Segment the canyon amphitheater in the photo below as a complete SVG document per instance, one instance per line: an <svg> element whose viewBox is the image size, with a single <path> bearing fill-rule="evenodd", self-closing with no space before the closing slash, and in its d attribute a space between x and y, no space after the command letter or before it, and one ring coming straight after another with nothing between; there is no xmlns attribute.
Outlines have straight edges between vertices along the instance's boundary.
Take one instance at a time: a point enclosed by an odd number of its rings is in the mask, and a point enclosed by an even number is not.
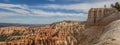
<svg viewBox="0 0 120 45"><path fill-rule="evenodd" d="M0 42L0 45L120 45L120 17L120 12L113 8L92 8L89 10L88 17L87 21L80 23L76 21L65 21L54 23L44 27L28 28L30 27L12 27L0 28L0 34L11 34L15 32L13 31L16 31L20 33L19 35L21 36L9 36L13 38L8 38L8 39L2 42ZM20 29L20 30L17 29L21 28ZM18 37L20 38L17 38Z"/></svg>

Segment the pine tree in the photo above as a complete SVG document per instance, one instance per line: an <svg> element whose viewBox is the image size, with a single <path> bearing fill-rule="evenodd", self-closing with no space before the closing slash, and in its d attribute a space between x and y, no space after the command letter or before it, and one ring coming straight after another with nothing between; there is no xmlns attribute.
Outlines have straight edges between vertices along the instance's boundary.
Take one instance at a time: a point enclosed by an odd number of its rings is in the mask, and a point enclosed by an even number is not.
<svg viewBox="0 0 120 45"><path fill-rule="evenodd" d="M112 3L111 6L112 8L116 8L119 12L120 10L120 5L117 1L114 6Z"/></svg>

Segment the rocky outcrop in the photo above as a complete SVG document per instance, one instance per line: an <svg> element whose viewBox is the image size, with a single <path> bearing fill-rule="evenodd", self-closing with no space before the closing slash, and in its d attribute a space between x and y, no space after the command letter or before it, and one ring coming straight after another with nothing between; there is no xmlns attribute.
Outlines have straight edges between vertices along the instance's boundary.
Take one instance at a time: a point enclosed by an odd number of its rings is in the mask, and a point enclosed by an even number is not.
<svg viewBox="0 0 120 45"><path fill-rule="evenodd" d="M16 31L18 31L22 32L26 31L29 27L19 27L12 26L8 27L0 28L0 34L11 34Z"/></svg>
<svg viewBox="0 0 120 45"><path fill-rule="evenodd" d="M81 31L82 30L86 28L84 26L86 25L79 23L81 22L75 21L61 21L61 22L50 24L52 25L48 25L43 27L36 27L32 28L26 27L14 27L16 26L6 27L0 28L0 42L1 40L0 45L76 45L78 44L78 40L76 40L80 38L77 38L79 34Z"/></svg>
<svg viewBox="0 0 120 45"><path fill-rule="evenodd" d="M116 12L112 14L111 15L106 17L99 21L97 21L99 22L94 25L101 26L105 26L111 23L112 22L120 19L120 12Z"/></svg>
<svg viewBox="0 0 120 45"><path fill-rule="evenodd" d="M116 20L118 21L115 21L106 26L105 30L107 30L107 31L103 33L103 34L97 42L98 43L94 45L120 45L120 20Z"/></svg>
<svg viewBox="0 0 120 45"><path fill-rule="evenodd" d="M88 18L87 21L87 25L88 27L92 26L97 23L99 23L97 22L108 16L116 12L118 12L116 9L112 8L93 8L89 10Z"/></svg>
<svg viewBox="0 0 120 45"><path fill-rule="evenodd" d="M91 18L88 18L87 25L89 27L87 29L85 29L85 31L82 31L82 33L80 33L80 36L79 36L80 38L79 38L79 45L94 45L94 44L98 43L97 41L98 41L99 38L101 38L102 35L107 32L105 32L112 29L105 29L109 27L105 27L108 25L112 22L120 19L120 12L114 12L115 13L109 14L109 16L107 16L100 19L94 23L94 19L93 20ZM115 28L115 27L111 27L111 28ZM101 44L101 45L104 45L104 44ZM91 22L89 22L90 20ZM103 41L101 41L102 43ZM111 25L111 26L113 26ZM90 15L90 14L89 15ZM94 16L93 16L94 17ZM96 19L95 20L96 20ZM92 21L91 20L92 20ZM92 23L91 22L92 22ZM116 24L117 24L117 23ZM112 33L111 33L112 34ZM104 40L104 39L103 40ZM118 41L119 42L119 41ZM107 45L107 44L106 45ZM115 44L114 44L115 45Z"/></svg>
<svg viewBox="0 0 120 45"><path fill-rule="evenodd" d="M119 37L120 33L120 28L119 30L120 26L120 19L117 20L111 23L106 26L93 26L89 28L88 28L84 31L81 33L80 32L79 45L120 45L119 41L120 43L120 35Z"/></svg>

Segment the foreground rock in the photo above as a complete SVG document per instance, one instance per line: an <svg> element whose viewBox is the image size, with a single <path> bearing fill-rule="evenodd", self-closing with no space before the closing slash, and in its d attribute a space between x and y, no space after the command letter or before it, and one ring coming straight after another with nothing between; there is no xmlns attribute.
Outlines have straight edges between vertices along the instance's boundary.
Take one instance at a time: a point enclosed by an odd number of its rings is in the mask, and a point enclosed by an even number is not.
<svg viewBox="0 0 120 45"><path fill-rule="evenodd" d="M79 43L79 45L94 45L95 44L97 45L96 43L99 43L97 42L99 40L99 38L101 38L102 35L107 32L105 32L111 30L111 29L108 29L105 27L108 25L112 22L120 19L120 12L114 12L115 13L109 14L109 11L108 12L109 15L105 17L100 18L100 20L95 20L100 17L99 16L101 14L97 15L98 17L96 17L94 16L95 18L93 20L92 15L89 14L89 16L91 16L90 18L88 18L88 22L87 22L87 29L85 29L85 31L82 31L82 33L81 32L78 40L80 41L78 43ZM114 26L112 28L116 28ZM94 11L96 12L95 10L93 11L94 12ZM90 23L92 22L93 24ZM114 11L113 9L112 11ZM94 23L94 21L96 22ZM103 45L102 43L101 45ZM109 33L112 34L112 33ZM111 9L110 9L111 10ZM92 12L91 12L92 13ZM99 13L99 12L98 12ZM105 12L104 12L105 13ZM94 14L94 13L93 14ZM96 13L95 13L96 14ZM95 18L96 18L96 19ZM117 24L117 23L116 23ZM118 27L119 28L119 27ZM119 35L118 35L119 36ZM101 42L102 42L102 41Z"/></svg>
<svg viewBox="0 0 120 45"><path fill-rule="evenodd" d="M105 30L108 30L105 32L104 33L100 38L98 41L98 43L94 45L120 45L120 20L118 20L111 23L112 24L107 25Z"/></svg>

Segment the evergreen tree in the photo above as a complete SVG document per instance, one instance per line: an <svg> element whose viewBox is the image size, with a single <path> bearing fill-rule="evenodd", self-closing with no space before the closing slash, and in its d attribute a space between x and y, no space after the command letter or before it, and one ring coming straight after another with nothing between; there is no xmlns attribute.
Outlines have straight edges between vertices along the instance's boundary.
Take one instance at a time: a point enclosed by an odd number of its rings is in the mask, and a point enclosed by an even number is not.
<svg viewBox="0 0 120 45"><path fill-rule="evenodd" d="M111 6L112 8L116 8L119 12L120 10L120 5L117 1L114 6L112 3Z"/></svg>

